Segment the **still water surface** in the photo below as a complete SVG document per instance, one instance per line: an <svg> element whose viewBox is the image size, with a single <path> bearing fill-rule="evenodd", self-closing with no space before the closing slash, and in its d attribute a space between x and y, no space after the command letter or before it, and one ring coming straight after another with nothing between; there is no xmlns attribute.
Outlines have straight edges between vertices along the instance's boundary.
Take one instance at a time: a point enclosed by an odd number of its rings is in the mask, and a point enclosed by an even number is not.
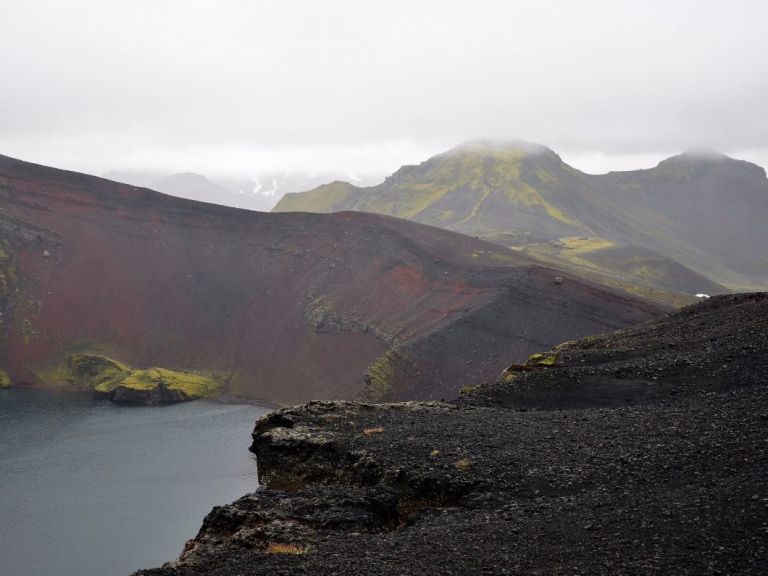
<svg viewBox="0 0 768 576"><path fill-rule="evenodd" d="M205 514L215 505L227 503L257 488L256 462L247 449L254 420L270 409L251 405L229 405L200 401L163 407L128 407L93 401L85 394L16 389L0 391L0 573L9 576L126 576L136 569L159 565L178 556L185 541L195 535Z"/></svg>

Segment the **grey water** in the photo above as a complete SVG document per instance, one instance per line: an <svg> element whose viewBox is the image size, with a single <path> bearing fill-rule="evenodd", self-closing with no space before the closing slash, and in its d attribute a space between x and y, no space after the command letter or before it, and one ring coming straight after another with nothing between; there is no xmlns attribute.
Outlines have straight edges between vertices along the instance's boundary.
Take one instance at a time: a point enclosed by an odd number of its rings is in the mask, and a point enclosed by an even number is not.
<svg viewBox="0 0 768 576"><path fill-rule="evenodd" d="M270 409L251 405L231 405L202 401L159 407L128 407L93 401L85 394L22 389L0 390L0 573L6 576L126 576L137 569L158 566L179 556L185 541L193 537L212 506L228 503L258 487L255 457L247 450L254 421Z"/></svg>

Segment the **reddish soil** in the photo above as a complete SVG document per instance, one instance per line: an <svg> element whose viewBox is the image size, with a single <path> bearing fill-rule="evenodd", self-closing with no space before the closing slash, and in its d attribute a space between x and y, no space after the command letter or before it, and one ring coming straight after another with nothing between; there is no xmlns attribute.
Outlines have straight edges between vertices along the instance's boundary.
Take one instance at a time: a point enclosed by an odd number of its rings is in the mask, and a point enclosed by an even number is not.
<svg viewBox="0 0 768 576"><path fill-rule="evenodd" d="M1 267L8 287L0 296L3 314L0 364L17 384L42 384L41 374L57 365L69 352L102 351L137 367L159 365L179 369L213 371L227 376L228 394L280 403L356 397L363 391L363 375L370 363L395 346L409 364L392 386L388 398L435 398L455 396L454 383L490 381L510 362L562 341L619 328L651 318L659 309L643 301L536 265L516 253L470 237L380 215L364 214L259 213L190 201L93 177L31 164L0 156L0 237L7 257ZM555 274L566 278L560 286L553 282Z"/></svg>

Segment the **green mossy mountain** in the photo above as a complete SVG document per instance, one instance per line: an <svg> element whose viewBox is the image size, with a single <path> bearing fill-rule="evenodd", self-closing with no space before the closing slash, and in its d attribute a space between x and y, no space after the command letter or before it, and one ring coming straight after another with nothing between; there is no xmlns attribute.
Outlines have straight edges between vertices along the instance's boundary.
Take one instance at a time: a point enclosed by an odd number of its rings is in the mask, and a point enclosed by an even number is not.
<svg viewBox="0 0 768 576"><path fill-rule="evenodd" d="M724 292L724 287L705 276L654 250L636 246L624 246L599 238L577 237L567 237L552 241L528 244L517 248L523 253L585 277L634 292L653 299L679 305L690 304L686 294L697 293L716 294Z"/></svg>
<svg viewBox="0 0 768 576"><path fill-rule="evenodd" d="M696 150L665 160L653 169L595 175L586 174L566 164L555 152L543 146L521 142L504 145L474 142L453 149L414 166L404 166L376 187L360 188L338 181L301 194L286 194L273 211L328 212L350 210L387 214L481 237L526 252L548 262L608 277L620 283L681 292L724 292L728 288L762 288L768 281L768 268L764 265L768 240L768 184L763 168L713 152ZM575 238L594 239L593 249L584 243L576 254L566 241Z"/></svg>
<svg viewBox="0 0 768 576"><path fill-rule="evenodd" d="M322 185L311 191L303 193L289 193L284 195L278 203L279 208L272 211L289 212L303 211L307 212L328 213L343 210L350 202L354 202L359 194L363 189L343 181L335 181L328 184Z"/></svg>
<svg viewBox="0 0 768 576"><path fill-rule="evenodd" d="M403 166L380 185L368 188L358 188L345 183L335 182L301 194L287 194L273 211L323 211L354 210L387 214L473 235L502 236L513 230L538 239L590 234L590 229L574 216L577 207L567 205L567 193L579 173L562 162L555 153L542 146L524 143L500 147L483 143L470 143L433 157L417 166ZM510 221L510 208L514 208L514 221Z"/></svg>

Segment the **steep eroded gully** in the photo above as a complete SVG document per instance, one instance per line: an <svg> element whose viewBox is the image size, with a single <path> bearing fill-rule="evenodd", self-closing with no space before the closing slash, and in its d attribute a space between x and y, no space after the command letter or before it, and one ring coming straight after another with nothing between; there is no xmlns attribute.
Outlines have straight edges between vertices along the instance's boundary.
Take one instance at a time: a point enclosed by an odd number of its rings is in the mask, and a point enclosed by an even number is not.
<svg viewBox="0 0 768 576"><path fill-rule="evenodd" d="M554 365L522 371L514 378L479 388L456 403L418 402L384 405L338 402L316 402L271 413L256 422L252 449L257 453L263 489L210 512L196 538L188 542L179 560L139 575L376 574L763 574L768 552L768 294L719 297L635 329L570 344L553 352ZM572 400L585 389L585 376L605 376L631 382L641 393L586 406ZM670 367L690 359L691 379ZM561 405L552 403L558 389L565 391ZM545 394L531 393L541 381ZM674 342L673 353L659 344ZM711 353L701 354L704 339Z"/></svg>

